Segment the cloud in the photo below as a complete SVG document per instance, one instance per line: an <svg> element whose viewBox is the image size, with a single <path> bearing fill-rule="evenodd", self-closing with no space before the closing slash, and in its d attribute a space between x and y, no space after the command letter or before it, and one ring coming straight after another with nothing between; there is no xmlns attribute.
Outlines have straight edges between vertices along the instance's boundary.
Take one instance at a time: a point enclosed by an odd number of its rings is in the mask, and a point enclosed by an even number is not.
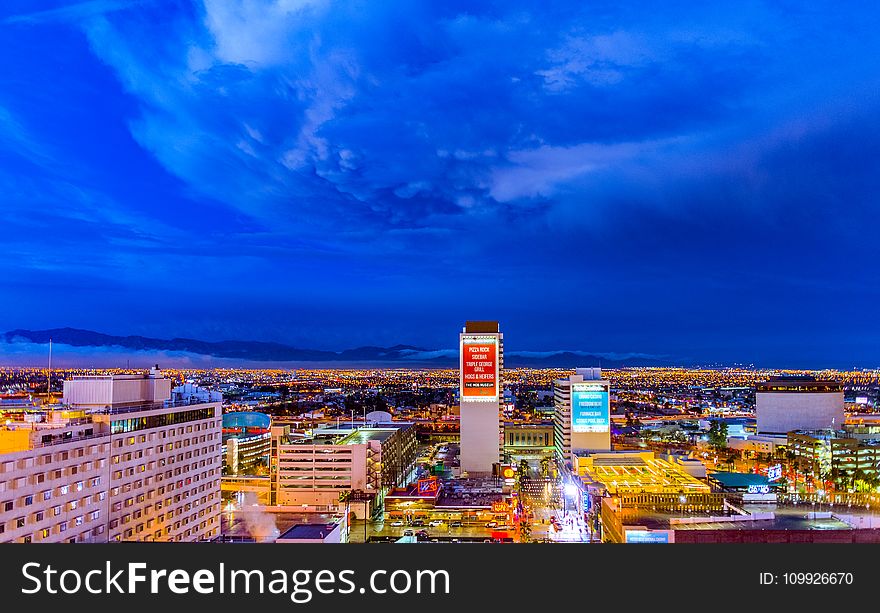
<svg viewBox="0 0 880 613"><path fill-rule="evenodd" d="M506 321L531 346L596 346L661 354L692 345L755 344L766 317L780 318L798 300L788 324L836 326L832 311L864 322L852 304L872 299L873 273L852 264L876 260L877 248L864 234L876 216L878 84L876 6L841 12L836 5L666 3L660 12L644 3L418 2L345 3L329 1L213 0L195 3L76 3L63 11L2 24L35 64L8 63L2 80L26 85L0 95L0 184L5 194L5 274L19 289L36 278L55 285L66 267L89 289L101 279L130 289L119 299L118 316L144 327L163 290L186 293L174 303L199 305L167 325L178 335L193 325L214 334L260 327L257 336L311 338L342 348L353 334L366 345L402 342L441 347L452 344L443 332L477 311ZM818 274L851 299L829 308L812 286ZM84 36L89 56L58 63ZM606 320L601 330L571 331L571 321ZM54 116L45 109L94 109L93 115ZM54 138L72 125L84 126L67 144ZM8 309L26 315L38 301L32 298ZM258 294L244 304L239 287ZM723 325L741 328L725 337Z"/></svg>
<svg viewBox="0 0 880 613"><path fill-rule="evenodd" d="M76 22L86 19L119 11L137 8L145 3L155 0L88 0L84 2L78 2L51 9L13 15L6 18L2 22L9 24L37 24L49 22Z"/></svg>
<svg viewBox="0 0 880 613"><path fill-rule="evenodd" d="M168 24L123 12L96 16L83 25L96 54L114 70L124 85L141 103L141 114L130 124L134 138L194 191L287 231L335 227L357 233L369 228L413 229L458 224L458 219L501 214L514 199L543 203L571 179L588 172L604 171L639 157L639 147L653 148L656 141L701 129L699 123L727 114L717 103L743 95L751 80L747 65L735 70L729 58L760 60L753 47L729 37L726 47L679 33L671 39L655 24L591 31L589 9L566 16L512 5L506 10L478 4L469 9L392 2L363 11L354 6L324 1L240 0L231 2L207 0L196 14L184 13Z"/></svg>

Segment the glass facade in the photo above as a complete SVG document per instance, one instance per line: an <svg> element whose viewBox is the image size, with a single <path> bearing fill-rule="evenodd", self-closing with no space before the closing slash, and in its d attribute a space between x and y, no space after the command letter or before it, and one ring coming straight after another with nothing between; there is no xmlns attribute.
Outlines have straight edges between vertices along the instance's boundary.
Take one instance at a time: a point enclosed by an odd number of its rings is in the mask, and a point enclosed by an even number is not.
<svg viewBox="0 0 880 613"><path fill-rule="evenodd" d="M111 430L112 434L126 433L131 432L174 425L179 424L214 418L215 416L215 407L197 409L172 413L167 413L143 417L118 420L111 421Z"/></svg>

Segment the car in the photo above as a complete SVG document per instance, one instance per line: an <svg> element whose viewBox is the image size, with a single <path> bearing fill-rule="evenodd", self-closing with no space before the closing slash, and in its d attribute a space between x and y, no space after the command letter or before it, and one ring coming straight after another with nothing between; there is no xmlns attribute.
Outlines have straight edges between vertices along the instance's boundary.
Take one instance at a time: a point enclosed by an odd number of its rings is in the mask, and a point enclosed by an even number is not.
<svg viewBox="0 0 880 613"><path fill-rule="evenodd" d="M416 534L417 537L426 539L429 538L429 533L425 530L419 530Z"/></svg>
<svg viewBox="0 0 880 613"><path fill-rule="evenodd" d="M411 525L415 527L421 527L425 525L425 524L424 520L418 519L412 521Z"/></svg>
<svg viewBox="0 0 880 613"><path fill-rule="evenodd" d="M414 534L412 530L407 529L407 530L404 531L404 536L408 536L409 537L414 536Z"/></svg>
<svg viewBox="0 0 880 613"><path fill-rule="evenodd" d="M427 524L431 527L434 527L441 526L443 522L442 520L433 520Z"/></svg>
<svg viewBox="0 0 880 613"><path fill-rule="evenodd" d="M404 525L402 521L398 520L399 521L393 521L395 522L391 523L391 526L396 527L400 527Z"/></svg>
<svg viewBox="0 0 880 613"><path fill-rule="evenodd" d="M462 527L462 522L459 520L455 520L449 523L450 528L451 527Z"/></svg>
<svg viewBox="0 0 880 613"><path fill-rule="evenodd" d="M490 521L485 524L485 527L490 528L494 528L498 526L498 523L495 521Z"/></svg>

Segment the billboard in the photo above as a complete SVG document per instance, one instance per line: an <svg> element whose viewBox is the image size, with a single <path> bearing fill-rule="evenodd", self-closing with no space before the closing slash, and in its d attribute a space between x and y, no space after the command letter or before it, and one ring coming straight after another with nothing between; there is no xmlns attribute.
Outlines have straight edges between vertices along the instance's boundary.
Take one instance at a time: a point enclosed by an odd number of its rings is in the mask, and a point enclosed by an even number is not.
<svg viewBox="0 0 880 613"><path fill-rule="evenodd" d="M493 336L471 335L463 335L461 341L461 396L463 400L498 400L498 338Z"/></svg>
<svg viewBox="0 0 880 613"><path fill-rule="evenodd" d="M610 405L609 392L605 384L593 383L572 383L571 388L571 424L573 432L609 432L610 426Z"/></svg>

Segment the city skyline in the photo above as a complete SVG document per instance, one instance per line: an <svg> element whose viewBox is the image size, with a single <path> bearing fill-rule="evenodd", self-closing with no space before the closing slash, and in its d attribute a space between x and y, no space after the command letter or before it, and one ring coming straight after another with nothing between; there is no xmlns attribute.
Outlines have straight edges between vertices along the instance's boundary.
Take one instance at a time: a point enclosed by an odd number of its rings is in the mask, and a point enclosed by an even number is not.
<svg viewBox="0 0 880 613"><path fill-rule="evenodd" d="M775 366L877 366L880 338L871 306L878 299L877 245L869 233L877 219L878 79L874 5L843 12L831 4L666 5L661 13L640 2L538 7L530 3L387 3L368 7L317 1L10 1L0 11L3 46L13 60L0 67L0 183L6 187L0 280L7 299L0 311L0 330L73 327L122 336L267 341L323 350L403 344L437 350L454 350L456 329L468 318L502 321L510 351L666 356L687 363L752 363Z"/></svg>

